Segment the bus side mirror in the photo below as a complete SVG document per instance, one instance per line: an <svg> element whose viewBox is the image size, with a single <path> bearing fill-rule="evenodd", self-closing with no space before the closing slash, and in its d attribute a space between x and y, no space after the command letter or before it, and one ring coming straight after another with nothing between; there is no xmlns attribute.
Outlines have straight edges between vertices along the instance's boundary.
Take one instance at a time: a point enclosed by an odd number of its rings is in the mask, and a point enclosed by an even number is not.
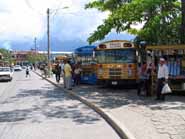
<svg viewBox="0 0 185 139"><path fill-rule="evenodd" d="M95 51L93 51L93 59L95 59Z"/></svg>

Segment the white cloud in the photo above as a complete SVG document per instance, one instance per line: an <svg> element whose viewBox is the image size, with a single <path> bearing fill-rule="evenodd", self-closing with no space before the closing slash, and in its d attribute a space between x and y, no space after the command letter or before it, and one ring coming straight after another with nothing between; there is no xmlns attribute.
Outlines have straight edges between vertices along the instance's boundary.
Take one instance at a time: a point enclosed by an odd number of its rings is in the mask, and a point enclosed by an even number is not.
<svg viewBox="0 0 185 139"><path fill-rule="evenodd" d="M55 36L60 39L73 39L73 38L86 40L90 33L91 33L95 30L97 26L101 24L103 19L107 18L107 13L101 13L96 10L85 10L84 8L85 4L91 0L1 0L0 3L0 40L24 40L33 39L36 35L36 37L41 38L46 34L46 8L50 8L52 13L55 13L57 8L60 8L68 6L70 8L58 10L54 18L51 16L51 29L55 34L51 34L51 36Z"/></svg>
<svg viewBox="0 0 185 139"><path fill-rule="evenodd" d="M99 13L95 10L91 10L93 11L84 11L79 14L78 13L73 15L64 15L57 19L56 17L56 21L53 24L53 26L58 26L58 28L54 28L54 33L52 34L66 34L61 36L63 37L61 38L70 39L73 37L83 40L86 40L89 35L96 29L98 25L102 24L103 20L106 16L108 14L104 13ZM60 37L60 35L57 36ZM52 30L52 25L51 28Z"/></svg>
<svg viewBox="0 0 185 139"><path fill-rule="evenodd" d="M142 29L146 22L139 22L141 23L136 23L130 26L133 28L138 30Z"/></svg>
<svg viewBox="0 0 185 139"><path fill-rule="evenodd" d="M42 20L39 16L32 12L30 11L32 10L28 9L24 1L24 0L15 1L9 0L1 0L2 4L3 3L0 7L0 9L6 9L7 12L1 12L0 15L0 27L1 25L0 32L1 36L0 38L1 40L6 39L14 40L17 39L21 39L27 37L31 37L36 35L40 35L42 32L43 25Z"/></svg>

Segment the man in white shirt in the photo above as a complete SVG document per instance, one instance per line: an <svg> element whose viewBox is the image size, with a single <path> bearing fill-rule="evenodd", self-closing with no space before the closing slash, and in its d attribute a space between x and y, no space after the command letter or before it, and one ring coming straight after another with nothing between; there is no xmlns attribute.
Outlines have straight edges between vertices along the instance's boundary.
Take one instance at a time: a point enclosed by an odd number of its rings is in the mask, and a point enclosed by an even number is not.
<svg viewBox="0 0 185 139"><path fill-rule="evenodd" d="M64 62L62 62L60 63L61 71L61 75L63 78L64 74Z"/></svg>
<svg viewBox="0 0 185 139"><path fill-rule="evenodd" d="M168 79L168 75L169 73L167 65L165 64L166 62L164 58L160 58L158 70L157 77L158 81L157 82L157 96L156 100L165 100L165 95L163 94L161 94L162 89L166 81L167 83Z"/></svg>

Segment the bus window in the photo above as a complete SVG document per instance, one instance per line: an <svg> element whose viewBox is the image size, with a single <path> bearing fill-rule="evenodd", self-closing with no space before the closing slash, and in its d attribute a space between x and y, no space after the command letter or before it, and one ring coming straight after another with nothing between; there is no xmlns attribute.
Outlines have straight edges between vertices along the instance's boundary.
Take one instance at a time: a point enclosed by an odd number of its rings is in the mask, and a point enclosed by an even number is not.
<svg viewBox="0 0 185 139"><path fill-rule="evenodd" d="M96 52L96 58L98 63L103 63L101 64L106 63L135 63L136 61L136 53L135 49L122 49L118 50L105 50L107 51L101 50Z"/></svg>

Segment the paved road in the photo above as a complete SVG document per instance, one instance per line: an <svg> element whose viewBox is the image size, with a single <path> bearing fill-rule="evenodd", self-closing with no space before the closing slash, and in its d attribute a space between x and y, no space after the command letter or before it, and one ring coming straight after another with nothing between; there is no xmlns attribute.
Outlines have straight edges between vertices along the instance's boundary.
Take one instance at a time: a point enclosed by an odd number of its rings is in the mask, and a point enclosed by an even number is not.
<svg viewBox="0 0 185 139"><path fill-rule="evenodd" d="M96 139L120 139L117 135L107 123L98 115L94 111L90 109L86 106L78 101L71 98L55 87L44 80L40 78L33 73L31 77L26 79L23 72L17 72L14 74L14 78L12 82L0 82L0 139Z"/></svg>

